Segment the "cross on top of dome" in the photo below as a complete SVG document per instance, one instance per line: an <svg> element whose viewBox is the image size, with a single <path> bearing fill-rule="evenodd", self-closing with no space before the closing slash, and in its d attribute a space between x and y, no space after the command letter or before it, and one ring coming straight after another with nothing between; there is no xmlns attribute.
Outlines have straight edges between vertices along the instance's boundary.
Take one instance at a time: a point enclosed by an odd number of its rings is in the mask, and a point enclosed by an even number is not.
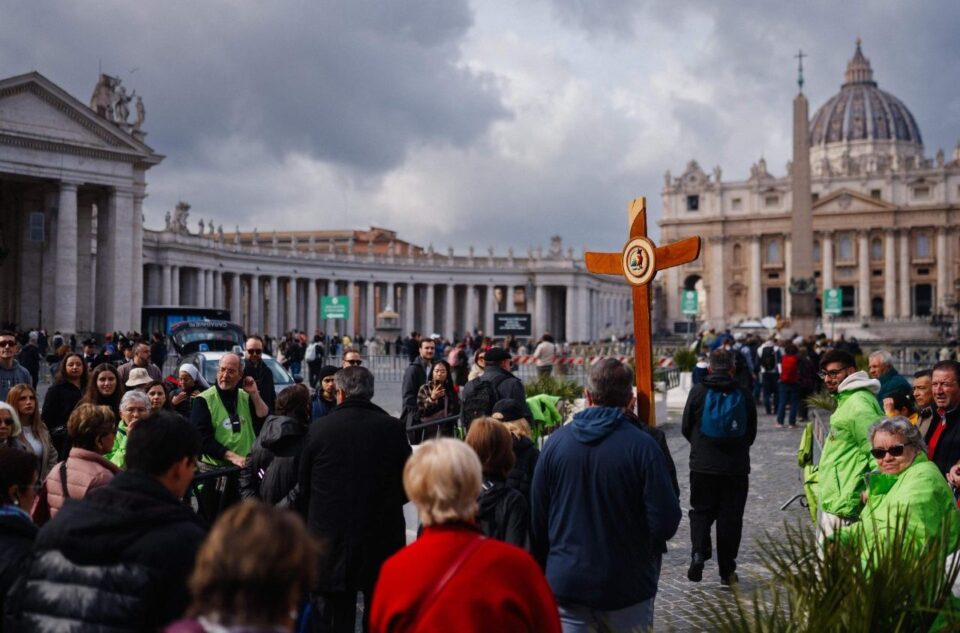
<svg viewBox="0 0 960 633"><path fill-rule="evenodd" d="M861 39L858 37L856 41L856 49L853 57L849 62L845 74L845 85L854 84L867 84L876 85L873 79L873 72L869 61L863 54L861 48Z"/></svg>

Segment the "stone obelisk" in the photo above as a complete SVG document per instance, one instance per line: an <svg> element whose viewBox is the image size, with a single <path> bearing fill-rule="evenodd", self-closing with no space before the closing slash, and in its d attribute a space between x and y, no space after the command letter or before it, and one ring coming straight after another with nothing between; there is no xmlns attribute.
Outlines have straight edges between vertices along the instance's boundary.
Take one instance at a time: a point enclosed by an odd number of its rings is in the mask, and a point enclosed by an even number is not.
<svg viewBox="0 0 960 633"><path fill-rule="evenodd" d="M798 85L800 89L793 103L793 157L791 173L792 188L791 247L791 276L789 290L791 297L791 329L801 335L814 335L816 324L815 304L816 296L816 283L814 277L812 256L813 248L811 175L810 162L810 144L808 116L808 102L802 91L803 84L802 51L797 56L799 60Z"/></svg>

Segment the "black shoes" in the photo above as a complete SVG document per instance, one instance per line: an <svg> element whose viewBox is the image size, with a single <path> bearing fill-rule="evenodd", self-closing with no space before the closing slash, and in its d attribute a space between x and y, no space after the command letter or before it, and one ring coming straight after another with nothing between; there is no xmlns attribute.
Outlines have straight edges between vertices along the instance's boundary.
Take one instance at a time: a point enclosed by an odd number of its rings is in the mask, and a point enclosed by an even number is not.
<svg viewBox="0 0 960 633"><path fill-rule="evenodd" d="M727 586L736 585L738 582L738 578L737 573L733 572L726 576L721 577L721 581L720 581L722 585Z"/></svg>
<svg viewBox="0 0 960 633"><path fill-rule="evenodd" d="M691 563L687 573L688 580L694 582L700 582L702 579L704 567L704 557L700 554L693 554Z"/></svg>

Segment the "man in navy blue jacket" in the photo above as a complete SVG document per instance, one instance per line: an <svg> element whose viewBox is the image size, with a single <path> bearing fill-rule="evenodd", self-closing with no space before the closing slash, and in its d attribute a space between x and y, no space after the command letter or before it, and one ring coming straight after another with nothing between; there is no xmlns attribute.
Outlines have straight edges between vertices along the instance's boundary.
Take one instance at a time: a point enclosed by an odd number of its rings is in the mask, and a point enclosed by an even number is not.
<svg viewBox="0 0 960 633"><path fill-rule="evenodd" d="M573 421L551 435L536 466L531 491L532 532L534 551L556 596L565 633L593 630L645 630L653 624L653 604L659 577L658 546L674 536L682 514L673 488L664 456L654 440L632 423L623 410L632 401L632 371L615 359L603 359L591 368L585 395L590 407L574 416Z"/></svg>

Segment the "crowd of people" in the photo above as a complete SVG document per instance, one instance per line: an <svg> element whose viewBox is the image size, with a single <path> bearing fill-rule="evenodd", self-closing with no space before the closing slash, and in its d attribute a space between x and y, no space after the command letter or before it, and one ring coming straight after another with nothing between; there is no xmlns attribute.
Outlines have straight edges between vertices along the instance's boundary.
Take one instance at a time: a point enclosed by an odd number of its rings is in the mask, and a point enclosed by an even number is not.
<svg viewBox="0 0 960 633"><path fill-rule="evenodd" d="M536 412L513 370L512 346L480 338L448 345L433 337L410 336L413 353L403 377L399 418L374 403L375 380L360 349L318 334L310 342L295 332L281 342L286 363L306 362L311 379L277 392L263 358L273 342L251 335L240 352L221 355L212 385L191 365L181 365L171 381L150 341L117 341L60 353L51 387L41 407L32 376L15 358L23 350L16 334L0 330L0 365L9 377L0 407L0 595L6 632L57 629L218 633L222 631L434 631L616 631L651 630L663 556L681 521L680 486L665 435L636 416L633 370L615 358L603 358L589 368L582 407L538 445L530 428ZM714 528L720 583L734 586L750 477L750 451L758 432L758 408L776 416L778 426L796 425L808 418L801 396L824 387L837 401L817 471L818 530L827 553L830 541L862 543L865 565L887 544L900 516L918 548L943 543L945 558L960 541L960 517L953 492L960 483L960 364L944 359L907 382L886 352L872 353L863 372L847 342L815 339L761 341L725 334L699 340L702 361L684 409L680 430L689 443L690 582L699 582L712 555ZM545 361L553 359L557 344L546 334L536 345ZM417 509L420 530L410 531L402 509L409 500Z"/></svg>

